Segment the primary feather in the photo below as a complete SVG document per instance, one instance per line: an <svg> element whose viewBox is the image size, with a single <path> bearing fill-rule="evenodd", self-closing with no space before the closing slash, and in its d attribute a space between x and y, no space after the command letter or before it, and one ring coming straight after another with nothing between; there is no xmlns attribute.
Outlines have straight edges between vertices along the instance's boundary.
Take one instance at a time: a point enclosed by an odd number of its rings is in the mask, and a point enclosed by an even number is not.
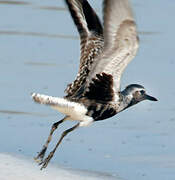
<svg viewBox="0 0 175 180"><path fill-rule="evenodd" d="M67 97L71 96L81 87L83 83L85 83L86 78L89 74L90 68L96 56L101 53L103 46L103 29L100 21L98 17L93 9L89 4L87 0L65 0L66 3L68 7L73 20L76 26L80 36L81 46L81 52L79 70L76 79L70 84L68 86L65 91L66 93L67 91Z"/></svg>

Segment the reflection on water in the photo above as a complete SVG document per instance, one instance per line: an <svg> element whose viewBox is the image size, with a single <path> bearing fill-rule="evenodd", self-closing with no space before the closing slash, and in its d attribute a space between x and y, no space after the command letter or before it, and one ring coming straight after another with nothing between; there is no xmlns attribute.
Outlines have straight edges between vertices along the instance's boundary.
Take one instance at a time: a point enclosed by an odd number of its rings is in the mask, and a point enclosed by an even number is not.
<svg viewBox="0 0 175 180"><path fill-rule="evenodd" d="M50 115L46 114L41 113L43 114L38 113L30 112L14 111L10 110L0 110L0 113L5 114L9 114L22 115L28 115L42 117L47 117Z"/></svg>

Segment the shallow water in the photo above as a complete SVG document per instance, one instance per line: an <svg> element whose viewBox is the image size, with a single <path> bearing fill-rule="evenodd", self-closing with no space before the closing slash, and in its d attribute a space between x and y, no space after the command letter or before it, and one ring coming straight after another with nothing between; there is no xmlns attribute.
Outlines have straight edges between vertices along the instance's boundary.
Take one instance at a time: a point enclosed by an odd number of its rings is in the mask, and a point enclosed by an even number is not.
<svg viewBox="0 0 175 180"><path fill-rule="evenodd" d="M0 179L3 180L24 180L22 179L29 180L40 180L38 179L47 180L53 179L66 180L74 179L81 180L121 180L120 178L112 176L106 173L101 173L93 172L78 170L74 170L70 168L66 168L61 166L52 165L49 167L44 171L39 171L36 164L28 158L25 158L21 156L4 154L0 154L0 160L1 158L0 167L1 171L0 175Z"/></svg>
<svg viewBox="0 0 175 180"><path fill-rule="evenodd" d="M128 67L124 74L122 82L122 88L131 83L138 83L144 85L148 92L159 99L157 103L147 102L141 103L106 121L95 123L90 127L86 128L81 128L68 136L57 152L52 162L62 166L69 167L76 169L85 169L91 171L105 172L118 175L122 178L128 180L153 180L157 179L162 180L175 180L175 175L174 171L175 167L175 142L173 138L175 135L175 105L174 101L175 91L174 76L175 78L175 60L173 55L174 49L174 30L175 2L171 0L148 1L133 0L133 6L140 34L140 48L137 56ZM51 127L52 123L60 119L62 115L46 107L33 103L30 97L30 92L38 92L56 96L63 96L66 85L74 79L78 68L79 46L78 35L69 15L65 8L63 1L53 0L32 0L14 1L0 1L0 93L0 119L1 123L0 130L1 134L0 139L0 152L12 153L33 158L43 145ZM72 124L71 122L61 126L55 137L48 151L50 151L53 147L60 134L59 133ZM101 1L91 1L94 8L100 13L101 5Z"/></svg>

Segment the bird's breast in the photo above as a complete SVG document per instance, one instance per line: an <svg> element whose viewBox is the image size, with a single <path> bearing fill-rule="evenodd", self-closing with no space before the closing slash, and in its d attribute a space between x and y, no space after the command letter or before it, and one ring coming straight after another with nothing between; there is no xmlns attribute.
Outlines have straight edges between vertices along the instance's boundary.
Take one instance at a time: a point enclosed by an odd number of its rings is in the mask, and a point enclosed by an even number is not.
<svg viewBox="0 0 175 180"><path fill-rule="evenodd" d="M87 115L93 117L93 118L95 121L102 120L109 118L115 115L116 113L117 115L117 112L115 108L109 105L103 104L93 104L89 106L88 105L87 110L88 110L86 114Z"/></svg>

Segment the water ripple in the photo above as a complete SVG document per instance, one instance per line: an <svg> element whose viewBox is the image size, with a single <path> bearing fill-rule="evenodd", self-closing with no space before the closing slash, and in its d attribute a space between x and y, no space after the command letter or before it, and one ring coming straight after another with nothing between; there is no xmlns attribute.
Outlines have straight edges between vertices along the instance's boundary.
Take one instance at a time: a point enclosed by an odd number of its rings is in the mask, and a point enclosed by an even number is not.
<svg viewBox="0 0 175 180"><path fill-rule="evenodd" d="M29 5L32 3L20 1L0 1L0 4L9 5Z"/></svg>
<svg viewBox="0 0 175 180"><path fill-rule="evenodd" d="M26 36L32 36L41 37L54 38L58 38L69 39L76 40L80 38L78 36L68 35L55 34L51 34L39 32L30 32L18 31L4 30L0 30L0 35L11 35ZM159 32L152 32L140 31L139 34L142 35L150 35L159 34Z"/></svg>
<svg viewBox="0 0 175 180"><path fill-rule="evenodd" d="M67 8L62 7L50 6L39 6L36 8L38 8L42 10L46 10L59 11L67 11Z"/></svg>
<svg viewBox="0 0 175 180"><path fill-rule="evenodd" d="M32 112L25 112L19 111L5 110L0 110L0 113L5 114L9 114L22 115L28 115L42 117L47 117L50 115L46 114L41 113L43 114Z"/></svg>
<svg viewBox="0 0 175 180"><path fill-rule="evenodd" d="M59 38L68 39L77 40L78 38L78 36L68 35L52 34L45 33L39 32L29 32L17 31L1 30L0 31L0 35L12 35L27 36L35 36L40 37L55 38Z"/></svg>
<svg viewBox="0 0 175 180"><path fill-rule="evenodd" d="M26 62L23 64L34 66L57 66L57 64L55 63L51 63L37 62Z"/></svg>

